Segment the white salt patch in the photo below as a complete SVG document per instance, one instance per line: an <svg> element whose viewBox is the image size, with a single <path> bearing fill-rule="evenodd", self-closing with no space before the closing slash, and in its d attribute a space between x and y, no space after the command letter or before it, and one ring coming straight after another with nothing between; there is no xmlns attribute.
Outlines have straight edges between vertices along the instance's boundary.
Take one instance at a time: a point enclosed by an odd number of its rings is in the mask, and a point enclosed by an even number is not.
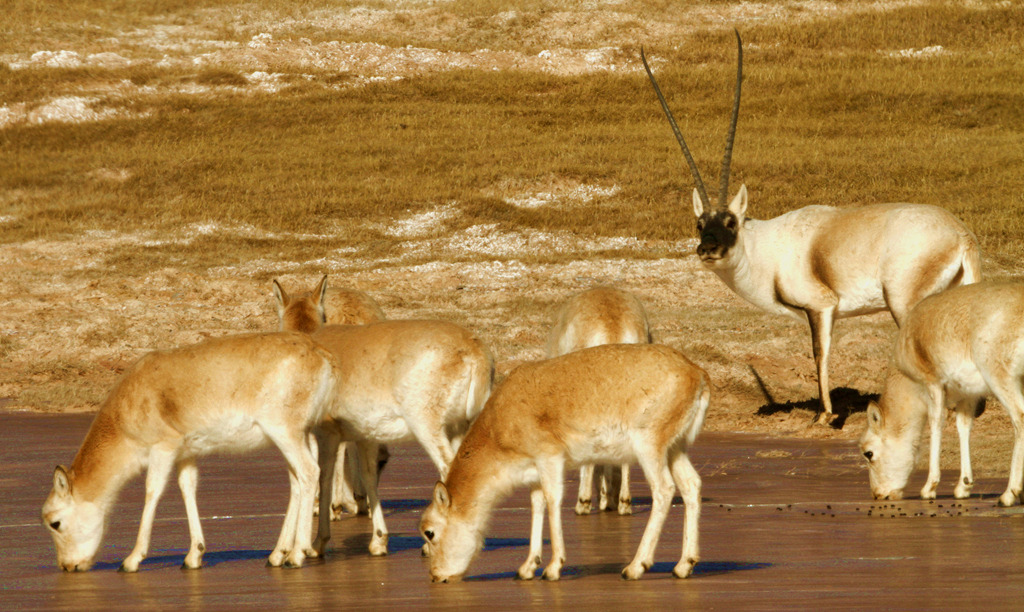
<svg viewBox="0 0 1024 612"><path fill-rule="evenodd" d="M910 48L887 53L889 57L911 58L911 59L935 57L936 56L945 55L949 53L942 45L935 45L919 49Z"/></svg>
<svg viewBox="0 0 1024 612"><path fill-rule="evenodd" d="M391 236L403 238L409 238L426 234L439 228L448 220L454 217L458 213L453 202L431 210L393 221L383 229L384 233Z"/></svg>
<svg viewBox="0 0 1024 612"><path fill-rule="evenodd" d="M569 189L530 193L505 199L506 203L522 208L538 208L550 204L561 203L567 201L573 201L583 203L589 203L599 198L607 198L617 195L621 190L620 186L604 187L593 185L579 185Z"/></svg>
<svg viewBox="0 0 1024 612"><path fill-rule="evenodd" d="M273 40L273 36L268 33L261 33L254 36L253 37L248 44L249 48L257 49L266 48Z"/></svg>
<svg viewBox="0 0 1024 612"><path fill-rule="evenodd" d="M73 51L61 50L56 52L50 51L40 51L33 54L30 59L30 63L39 64L52 68L73 68L81 66L83 63L79 54Z"/></svg>

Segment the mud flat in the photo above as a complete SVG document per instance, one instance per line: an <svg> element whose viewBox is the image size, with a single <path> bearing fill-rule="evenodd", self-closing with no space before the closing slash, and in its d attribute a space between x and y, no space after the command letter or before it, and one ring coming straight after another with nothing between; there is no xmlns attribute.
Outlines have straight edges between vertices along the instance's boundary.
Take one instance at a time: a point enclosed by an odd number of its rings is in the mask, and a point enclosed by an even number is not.
<svg viewBox="0 0 1024 612"><path fill-rule="evenodd" d="M298 570L272 569L264 565L279 530L288 490L284 463L272 449L248 456L211 457L200 461L199 503L208 549L202 571L180 571L189 538L180 495L170 486L158 510L151 553L137 575L119 574L116 569L133 545L142 503L142 481L138 478L122 493L94 570L83 574L65 574L57 570L52 542L39 521L39 508L49 489L54 464L70 462L90 422L90 415L4 414L0 416L0 606L4 609L209 609L282 607L325 609L399 605L409 609L450 608L605 608L623 605L653 609L681 608L965 608L983 602L989 608L1019 608L1024 568L1024 516L1019 508L997 509L994 503L1006 484L1003 479L979 479L972 499L959 501L949 497L954 473L944 473L945 496L933 501L876 502L870 499L865 471L852 441L763 438L746 434L708 434L699 439L691 457L704 480L701 537L702 558L690 580L676 580L670 575L681 543L682 508L675 506L662 534L656 565L640 582L624 582L618 575L635 550L649 511L649 492L638 477L632 518L605 513L576 518L569 493L563 508L568 558L560 583L512 579L527 550L529 503L525 491L518 491L501 506L489 527L487 543L463 583L430 585L416 528L436 475L424 452L412 444L395 447L381 484L391 536L389 556L371 559L366 552L370 522L362 516L334 523L333 553ZM917 472L908 491L921 487L925 474ZM576 485L570 472L567 492Z"/></svg>

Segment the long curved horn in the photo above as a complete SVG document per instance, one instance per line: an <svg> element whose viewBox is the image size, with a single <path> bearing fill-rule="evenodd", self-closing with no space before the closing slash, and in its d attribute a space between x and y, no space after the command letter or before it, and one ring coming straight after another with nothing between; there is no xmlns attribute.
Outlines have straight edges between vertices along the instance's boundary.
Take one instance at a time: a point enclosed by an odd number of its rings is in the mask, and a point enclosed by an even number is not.
<svg viewBox="0 0 1024 612"><path fill-rule="evenodd" d="M729 130L727 134L727 142L721 168L720 179L719 206L724 208L727 204L728 188L732 152L740 104L742 75L742 42L738 30L734 29L737 41L738 53L738 62L734 102Z"/></svg>
<svg viewBox="0 0 1024 612"><path fill-rule="evenodd" d="M704 205L709 211L711 207L705 187L695 162L681 133L656 80L649 66L645 56L643 48L641 46L641 57L643 64L667 118L681 148L689 167L695 181L697 190Z"/></svg>

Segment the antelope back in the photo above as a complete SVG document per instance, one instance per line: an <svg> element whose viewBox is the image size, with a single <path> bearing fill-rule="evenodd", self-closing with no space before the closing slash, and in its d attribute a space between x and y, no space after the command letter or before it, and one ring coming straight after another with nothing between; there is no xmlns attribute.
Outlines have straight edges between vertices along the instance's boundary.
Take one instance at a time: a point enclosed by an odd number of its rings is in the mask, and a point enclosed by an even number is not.
<svg viewBox="0 0 1024 612"><path fill-rule="evenodd" d="M379 405L423 406L428 404L445 411L451 419L461 422L474 417L489 394L493 371L493 358L488 348L468 330L454 323L436 320L386 320L359 326L325 326L313 334L312 338L338 357L343 378L343 397L354 404L372 402Z"/></svg>
<svg viewBox="0 0 1024 612"><path fill-rule="evenodd" d="M916 380L931 383L955 384L962 392L980 396L988 392L988 380L1003 383L1024 377L1024 302L1024 283L1014 282L983 281L948 289L925 298L911 310L906 323L900 330L895 351L895 361L900 369Z"/></svg>
<svg viewBox="0 0 1024 612"><path fill-rule="evenodd" d="M672 444L692 439L700 428L707 403L709 385L706 373L679 352L667 346L650 344L617 344L597 346L573 352L548 360L524 364L514 369L496 389L463 444L468 445L475 434L494 439L499 447L533 455L589 446L589 436L602 435L640 439L659 449L666 449Z"/></svg>
<svg viewBox="0 0 1024 612"><path fill-rule="evenodd" d="M651 341L647 315L640 301L630 293L611 287L598 287L578 294L569 299L559 310L547 341L547 356L552 357L591 346L619 343L647 343Z"/></svg>

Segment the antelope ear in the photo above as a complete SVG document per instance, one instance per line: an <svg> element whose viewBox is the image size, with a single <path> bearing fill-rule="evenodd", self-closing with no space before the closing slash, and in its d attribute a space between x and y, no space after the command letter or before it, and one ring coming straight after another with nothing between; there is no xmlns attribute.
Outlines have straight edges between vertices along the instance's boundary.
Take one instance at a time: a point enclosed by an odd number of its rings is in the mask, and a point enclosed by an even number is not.
<svg viewBox="0 0 1024 612"><path fill-rule="evenodd" d="M446 511L450 508L451 500L449 492L444 483L439 480L435 485L433 493L433 501L435 505L439 510Z"/></svg>
<svg viewBox="0 0 1024 612"><path fill-rule="evenodd" d="M881 426L882 416L878 405L875 401L870 401L867 406L867 416L869 429L875 430Z"/></svg>
<svg viewBox="0 0 1024 612"><path fill-rule="evenodd" d="M327 275L325 274L322 278L317 286L314 290L314 295L318 297L317 301L318 309L321 316L321 322L326 324L326 293L328 284L327 283Z"/></svg>
<svg viewBox="0 0 1024 612"><path fill-rule="evenodd" d="M748 204L747 190L745 184L740 186L740 190L730 203L727 209L732 213L742 222L745 218L745 214Z"/></svg>
<svg viewBox="0 0 1024 612"><path fill-rule="evenodd" d="M700 195L697 189L695 188L692 195L694 212L696 217L699 218L701 217L704 211L703 203L701 199Z"/></svg>
<svg viewBox="0 0 1024 612"><path fill-rule="evenodd" d="M276 278L272 282L278 316L279 320L283 320L285 310L288 300L288 296Z"/></svg>
<svg viewBox="0 0 1024 612"><path fill-rule="evenodd" d="M55 468L54 475L53 489L61 496L65 497L69 496L71 487L69 477L64 467L59 465Z"/></svg>

